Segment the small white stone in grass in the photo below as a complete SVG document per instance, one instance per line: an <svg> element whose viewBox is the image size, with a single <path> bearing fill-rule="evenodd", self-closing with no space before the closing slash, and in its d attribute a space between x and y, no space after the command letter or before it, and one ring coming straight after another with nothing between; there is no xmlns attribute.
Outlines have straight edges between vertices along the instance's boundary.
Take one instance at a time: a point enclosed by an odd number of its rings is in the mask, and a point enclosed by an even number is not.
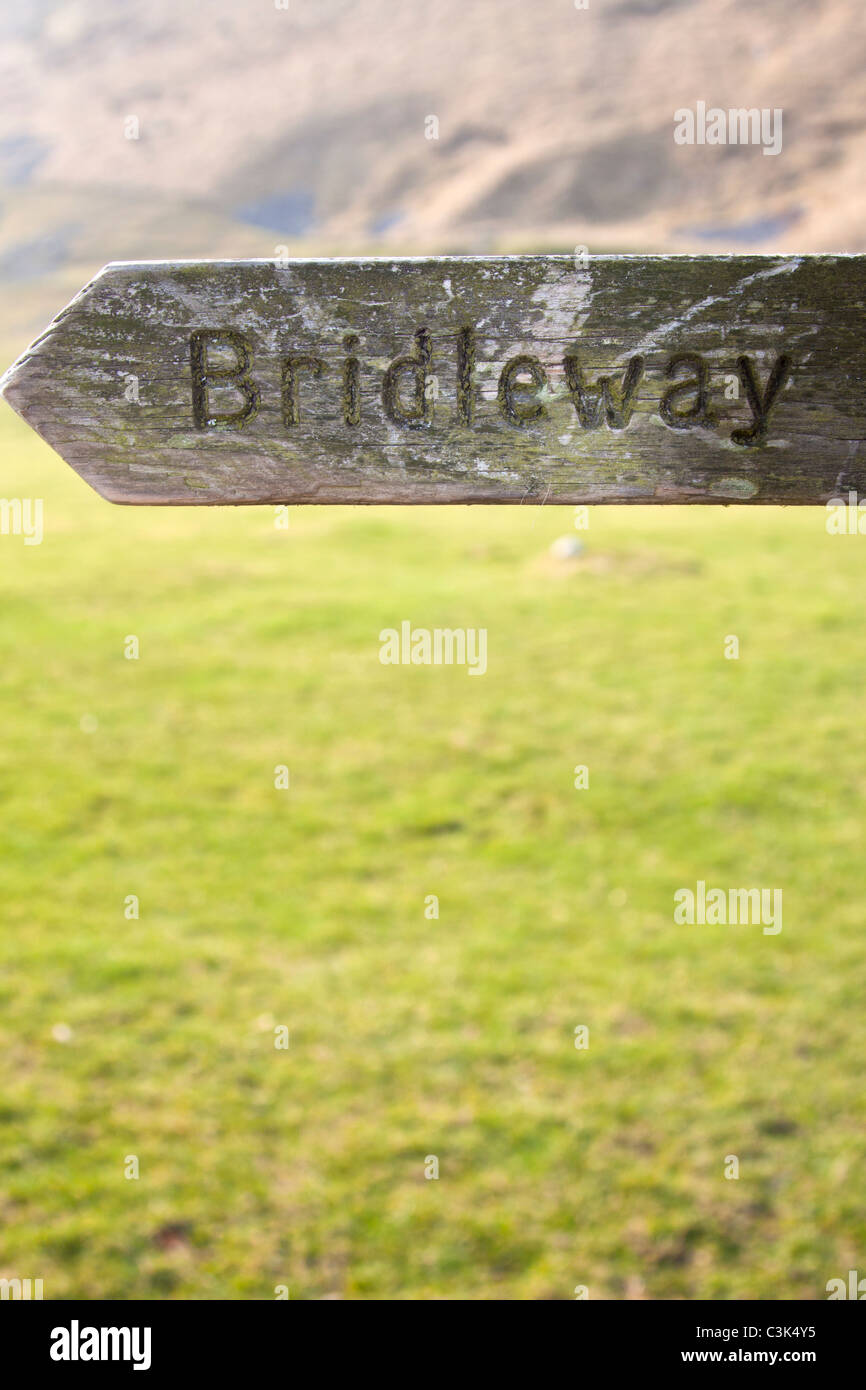
<svg viewBox="0 0 866 1390"><path fill-rule="evenodd" d="M565 560L578 557L583 551L584 547L582 542L576 537L565 535L558 538L551 543L550 552L557 560Z"/></svg>
<svg viewBox="0 0 866 1390"><path fill-rule="evenodd" d="M65 1023L58 1023L52 1026L51 1032L52 1038L59 1043L66 1043L70 1042L73 1036L73 1030Z"/></svg>
<svg viewBox="0 0 866 1390"><path fill-rule="evenodd" d="M88 734L95 733L98 728L98 719L92 715L88 714L81 717L80 726L82 732Z"/></svg>

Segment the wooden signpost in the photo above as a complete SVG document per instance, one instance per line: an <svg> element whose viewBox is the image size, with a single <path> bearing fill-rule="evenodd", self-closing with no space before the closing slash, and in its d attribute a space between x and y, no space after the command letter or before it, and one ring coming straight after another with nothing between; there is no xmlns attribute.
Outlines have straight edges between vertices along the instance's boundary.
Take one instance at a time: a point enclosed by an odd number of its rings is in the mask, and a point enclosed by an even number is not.
<svg viewBox="0 0 866 1390"><path fill-rule="evenodd" d="M107 265L5 375L1 388L13 408L105 498L131 504L391 503L822 503L841 493L866 491L866 256L578 256L126 263Z"/></svg>

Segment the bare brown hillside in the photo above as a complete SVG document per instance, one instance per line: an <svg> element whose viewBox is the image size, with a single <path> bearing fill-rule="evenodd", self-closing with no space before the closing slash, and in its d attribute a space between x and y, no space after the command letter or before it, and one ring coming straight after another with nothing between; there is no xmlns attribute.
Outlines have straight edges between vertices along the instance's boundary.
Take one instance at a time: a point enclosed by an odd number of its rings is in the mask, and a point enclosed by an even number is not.
<svg viewBox="0 0 866 1390"><path fill-rule="evenodd" d="M179 0L3 0L0 4L0 294L12 333L43 312L59 284L110 259L163 256L272 255L279 244L301 252L484 250L498 248L866 250L866 17L859 0L596 0L578 10L573 0L308 0L184 3ZM782 109L784 147L775 157L754 146L679 146L673 140L674 111L702 100L709 106Z"/></svg>

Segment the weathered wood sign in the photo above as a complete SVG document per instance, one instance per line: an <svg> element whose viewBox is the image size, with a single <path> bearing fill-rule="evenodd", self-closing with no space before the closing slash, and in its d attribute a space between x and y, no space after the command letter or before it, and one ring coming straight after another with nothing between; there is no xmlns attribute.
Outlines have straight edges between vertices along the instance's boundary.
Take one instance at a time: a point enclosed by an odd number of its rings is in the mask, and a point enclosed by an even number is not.
<svg viewBox="0 0 866 1390"><path fill-rule="evenodd" d="M849 488L866 493L866 257L531 256L115 264L106 267L5 375L2 391L13 406L99 493L115 502L144 504L678 502L822 503Z"/></svg>

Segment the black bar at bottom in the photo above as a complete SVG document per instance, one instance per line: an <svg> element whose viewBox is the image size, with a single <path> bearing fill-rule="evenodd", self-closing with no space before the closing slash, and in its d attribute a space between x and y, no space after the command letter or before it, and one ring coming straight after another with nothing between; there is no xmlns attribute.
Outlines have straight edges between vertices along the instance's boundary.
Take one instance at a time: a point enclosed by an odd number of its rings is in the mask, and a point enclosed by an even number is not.
<svg viewBox="0 0 866 1390"><path fill-rule="evenodd" d="M332 1372L335 1352L342 1345L358 1371L391 1368L429 1382L438 1362L449 1377L466 1358L448 1345L451 1326L491 1371L491 1364L518 1352L537 1360L539 1374L557 1352L578 1374L580 1368L646 1374L682 1371L803 1368L825 1378L846 1368L849 1376L859 1362L864 1330L863 1313L838 1301L718 1302L606 1302L577 1299L572 1306L553 1305L538 1323L509 1307L507 1326L497 1328L495 1307L488 1313L470 1299L452 1321L449 1303L423 1313L420 1328L404 1308L379 1322L375 1305L363 1303L364 1317L332 1305L316 1314L308 1302L3 1302L0 1306L0 1331L7 1365L12 1357L20 1375L38 1371L54 1379L134 1376L134 1382L192 1373L215 1373L223 1380L234 1374L276 1375L296 1369L298 1352ZM404 1337L409 1332L415 1349L408 1357Z"/></svg>

